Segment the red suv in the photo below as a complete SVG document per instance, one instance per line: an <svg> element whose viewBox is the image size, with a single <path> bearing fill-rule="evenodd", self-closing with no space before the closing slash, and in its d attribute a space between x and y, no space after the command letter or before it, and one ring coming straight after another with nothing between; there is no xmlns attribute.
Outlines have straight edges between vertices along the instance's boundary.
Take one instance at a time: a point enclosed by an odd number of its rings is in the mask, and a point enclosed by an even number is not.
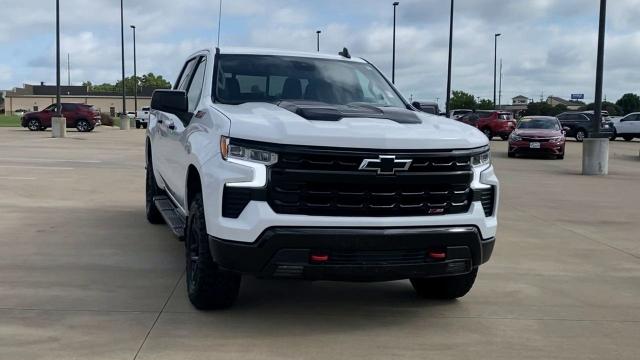
<svg viewBox="0 0 640 360"><path fill-rule="evenodd" d="M89 132L93 130L95 126L100 124L100 114L94 106L78 103L62 103L62 114L66 119L66 124L67 128L75 128L80 132ZM51 127L51 122L56 113L56 104L52 104L43 110L38 112L32 112L26 113L22 116L21 123L22 127L25 127L32 131L44 130Z"/></svg>
<svg viewBox="0 0 640 360"><path fill-rule="evenodd" d="M480 130L491 140L494 136L498 136L503 140L507 140L512 131L516 128L516 122L513 117L513 114L509 112L495 110L493 111L478 111L469 113L457 119L457 120L476 127Z"/></svg>

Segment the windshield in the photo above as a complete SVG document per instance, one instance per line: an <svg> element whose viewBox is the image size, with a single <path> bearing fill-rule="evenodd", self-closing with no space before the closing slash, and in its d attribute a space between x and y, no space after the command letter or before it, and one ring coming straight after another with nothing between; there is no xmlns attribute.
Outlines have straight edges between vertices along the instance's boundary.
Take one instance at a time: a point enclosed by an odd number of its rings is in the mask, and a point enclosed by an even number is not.
<svg viewBox="0 0 640 360"><path fill-rule="evenodd" d="M518 129L533 129L556 130L560 130L560 128L557 120L553 119L531 118L524 118L519 122Z"/></svg>
<svg viewBox="0 0 640 360"><path fill-rule="evenodd" d="M346 61L281 56L247 55L220 55L215 92L217 101L230 104L239 104L249 102L278 102L284 100L316 101L330 104L345 105L356 103L364 103L376 106L406 108L405 103L401 100L396 92L371 64Z"/></svg>

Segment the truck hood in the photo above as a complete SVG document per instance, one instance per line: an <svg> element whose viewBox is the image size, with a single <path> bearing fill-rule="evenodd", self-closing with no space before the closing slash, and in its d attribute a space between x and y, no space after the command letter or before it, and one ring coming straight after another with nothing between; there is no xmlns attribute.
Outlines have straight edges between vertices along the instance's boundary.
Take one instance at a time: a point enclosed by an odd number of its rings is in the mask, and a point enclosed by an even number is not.
<svg viewBox="0 0 640 360"><path fill-rule="evenodd" d="M413 150L448 149L469 149L488 145L488 139L474 127L449 119L420 112L414 112L419 119L418 123L404 123L383 118L363 117L346 117L336 121L316 120L309 120L289 110L271 103L246 103L238 105L214 104L215 108L230 119L230 137L279 144L370 149L393 149Z"/></svg>

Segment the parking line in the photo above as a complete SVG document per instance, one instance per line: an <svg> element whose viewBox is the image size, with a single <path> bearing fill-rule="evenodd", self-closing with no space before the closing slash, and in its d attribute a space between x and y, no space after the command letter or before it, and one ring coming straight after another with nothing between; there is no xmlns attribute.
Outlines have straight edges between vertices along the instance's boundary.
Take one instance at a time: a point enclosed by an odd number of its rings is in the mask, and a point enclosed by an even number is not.
<svg viewBox="0 0 640 360"><path fill-rule="evenodd" d="M103 161L93 160L77 160L55 159L50 159L28 158L14 158L0 157L0 161L19 161L30 162L28 161L35 162L66 162L89 163L93 164L97 163L101 163Z"/></svg>
<svg viewBox="0 0 640 360"><path fill-rule="evenodd" d="M18 180L20 181L25 180L36 180L36 178L34 177L6 177L0 176L0 180Z"/></svg>
<svg viewBox="0 0 640 360"><path fill-rule="evenodd" d="M56 167L38 166L34 166L6 165L0 165L0 168L8 168L27 169L48 170L74 170L74 168L66 167Z"/></svg>

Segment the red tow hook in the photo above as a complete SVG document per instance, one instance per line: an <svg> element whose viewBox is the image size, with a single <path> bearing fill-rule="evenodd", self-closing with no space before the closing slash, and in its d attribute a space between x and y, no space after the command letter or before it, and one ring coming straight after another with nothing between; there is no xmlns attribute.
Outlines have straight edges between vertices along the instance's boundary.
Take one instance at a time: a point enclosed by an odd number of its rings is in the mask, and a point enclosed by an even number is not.
<svg viewBox="0 0 640 360"><path fill-rule="evenodd" d="M329 255L324 253L312 253L310 256L310 262L313 263L325 263L329 261Z"/></svg>
<svg viewBox="0 0 640 360"><path fill-rule="evenodd" d="M428 253L428 257L434 260L442 260L446 259L446 252L442 251L429 251Z"/></svg>

